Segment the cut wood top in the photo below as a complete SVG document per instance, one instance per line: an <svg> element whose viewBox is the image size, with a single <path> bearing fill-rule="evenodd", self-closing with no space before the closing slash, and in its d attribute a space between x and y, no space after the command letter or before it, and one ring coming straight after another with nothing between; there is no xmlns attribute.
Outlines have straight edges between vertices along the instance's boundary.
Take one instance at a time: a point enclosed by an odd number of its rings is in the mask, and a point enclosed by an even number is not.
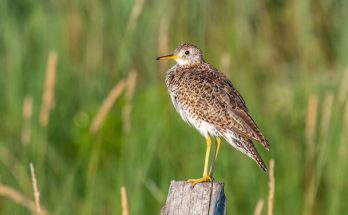
<svg viewBox="0 0 348 215"><path fill-rule="evenodd" d="M162 208L161 213L163 215L193 215L197 214L204 215L226 215L226 199L224 191L224 184L219 182L210 182L200 183L193 187L191 183L184 181L172 181L170 185L169 191L165 206Z"/></svg>

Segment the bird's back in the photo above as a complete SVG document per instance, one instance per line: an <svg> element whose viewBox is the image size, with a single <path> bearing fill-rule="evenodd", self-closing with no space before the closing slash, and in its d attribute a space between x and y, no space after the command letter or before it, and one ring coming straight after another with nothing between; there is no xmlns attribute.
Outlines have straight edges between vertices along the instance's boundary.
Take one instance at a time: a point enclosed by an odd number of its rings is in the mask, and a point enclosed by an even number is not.
<svg viewBox="0 0 348 215"><path fill-rule="evenodd" d="M229 143L242 152L254 159L262 169L266 169L261 158L258 154L251 140L258 140L264 147L268 149L268 142L262 134L254 121L251 117L244 101L240 94L234 87L224 74L219 71L209 64L205 63L183 67L177 65L173 67L167 72L166 83L174 105L176 109L184 120L200 131L203 136L211 135L224 137Z"/></svg>

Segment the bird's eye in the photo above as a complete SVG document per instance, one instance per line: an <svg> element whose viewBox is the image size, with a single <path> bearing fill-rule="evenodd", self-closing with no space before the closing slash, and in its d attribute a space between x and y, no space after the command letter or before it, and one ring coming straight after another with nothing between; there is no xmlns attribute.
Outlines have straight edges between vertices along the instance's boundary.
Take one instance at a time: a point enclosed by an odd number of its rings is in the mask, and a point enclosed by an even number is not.
<svg viewBox="0 0 348 215"><path fill-rule="evenodd" d="M191 53L189 51L185 51L185 55L189 55Z"/></svg>

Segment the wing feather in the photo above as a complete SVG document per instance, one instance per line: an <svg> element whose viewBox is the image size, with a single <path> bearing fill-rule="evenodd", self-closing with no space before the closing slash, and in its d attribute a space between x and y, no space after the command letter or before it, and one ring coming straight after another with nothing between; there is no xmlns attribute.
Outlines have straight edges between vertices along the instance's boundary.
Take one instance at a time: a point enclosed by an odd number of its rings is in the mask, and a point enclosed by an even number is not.
<svg viewBox="0 0 348 215"><path fill-rule="evenodd" d="M240 94L224 74L220 72L209 64L207 67L200 67L195 71L185 74L189 76L191 75L196 78L189 79L192 85L196 86L200 89L205 89L205 97L209 97L209 99L200 99L192 98L192 101L198 101L204 105L203 113L199 114L215 125L221 125L221 127L227 128L240 135L248 139L253 139L260 142L266 149L270 148L268 142L250 115L244 100ZM194 92L190 93L193 98L203 94L201 93ZM217 118L217 113L221 115ZM200 76L196 76L198 72Z"/></svg>

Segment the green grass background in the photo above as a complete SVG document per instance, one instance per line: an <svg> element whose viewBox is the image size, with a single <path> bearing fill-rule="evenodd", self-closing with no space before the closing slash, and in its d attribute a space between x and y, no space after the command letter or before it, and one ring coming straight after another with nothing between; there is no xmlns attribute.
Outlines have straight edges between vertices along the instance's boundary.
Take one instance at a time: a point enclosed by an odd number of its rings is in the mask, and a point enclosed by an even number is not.
<svg viewBox="0 0 348 215"><path fill-rule="evenodd" d="M34 164L41 193L41 203L51 214L121 214L120 186L125 186L127 190L130 214L158 214L165 201L170 181L199 177L202 173L205 148L204 140L198 133L183 122L173 108L164 83L165 72L173 63L156 62L155 58L160 55L169 54L179 43L192 42L203 49L207 61L221 69L223 58L231 60L226 72L243 96L254 118L271 144L269 153L257 145L265 161L275 158L275 214L304 214L306 203L305 191L307 187L306 172L313 171L316 179L313 210L308 214L348 214L348 204L347 161L348 127L344 123L345 106L348 102L344 89L348 81L346 74L348 59L348 2L340 0L306 0L284 1L280 0L214 1L205 0L175 1L145 0L133 28L129 27L131 13L135 4L134 0L73 1L63 0L1 0L0 8L0 182L12 187L32 199L33 195L29 166L30 161ZM229 214L252 214L258 199L268 200L268 176L261 171L253 161L223 142L216 166L215 179L225 182ZM138 73L136 89L132 102L131 131L127 134L123 132L122 109L125 104L124 94L119 98L107 116L102 128L94 135L89 132L90 124L107 94L117 82L126 77L133 67ZM47 127L40 126L39 119L48 54L52 49L58 53L57 75L55 90L55 104ZM310 169L306 168L306 121L309 96L318 96L318 112L314 151L314 164ZM33 97L33 114L31 122L31 141L27 146L21 143L23 99L29 95ZM2 196L0 200L0 214L31 214L27 209ZM325 106L324 95L333 95L332 111L327 131L321 132L321 118ZM168 53L162 53L159 45L160 37L168 38Z"/></svg>

